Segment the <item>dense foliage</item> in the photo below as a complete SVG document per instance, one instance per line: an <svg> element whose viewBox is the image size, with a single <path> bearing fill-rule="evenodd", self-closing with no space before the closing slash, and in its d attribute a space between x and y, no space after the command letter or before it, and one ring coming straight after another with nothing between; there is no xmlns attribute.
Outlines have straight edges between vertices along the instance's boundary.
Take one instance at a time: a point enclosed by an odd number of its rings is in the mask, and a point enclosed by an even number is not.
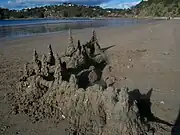
<svg viewBox="0 0 180 135"><path fill-rule="evenodd" d="M88 6L78 5L67 3L65 3L61 5L55 5L39 7L25 9L19 10L11 10L3 8L0 8L0 19L7 19L28 18L51 18L72 17L104 17L111 16L116 17L135 16L133 15L142 16L180 16L180 1L178 0L141 0L143 1L130 9L104 9L98 6Z"/></svg>
<svg viewBox="0 0 180 135"><path fill-rule="evenodd" d="M178 0L151 0L145 1L145 0L143 1L134 7L132 8L137 15L144 16L173 16L171 17L176 16L180 16L180 1Z"/></svg>
<svg viewBox="0 0 180 135"><path fill-rule="evenodd" d="M129 14L131 14L131 10L129 9L104 9L98 6L85 6L72 4L66 3L65 4L59 5L55 5L40 7L18 10L12 10L1 8L0 9L0 19L5 19L24 18L50 18L70 17L92 17L111 16L123 16Z"/></svg>

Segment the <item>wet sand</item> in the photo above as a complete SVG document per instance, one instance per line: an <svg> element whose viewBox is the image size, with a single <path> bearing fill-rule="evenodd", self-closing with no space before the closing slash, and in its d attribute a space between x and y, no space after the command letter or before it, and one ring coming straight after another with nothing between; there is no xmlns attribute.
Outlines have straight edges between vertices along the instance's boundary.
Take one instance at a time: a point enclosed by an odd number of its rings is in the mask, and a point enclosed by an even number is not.
<svg viewBox="0 0 180 135"><path fill-rule="evenodd" d="M180 77L180 45L179 47L180 40L179 36L180 34L180 20L166 20L148 24L126 27L96 28L96 30L99 41L102 47L107 47L111 45L116 45L107 51L109 60L113 66L114 75L120 80L119 87L123 87L125 85L132 89L140 89L140 91L146 93L149 89L153 88L153 91L151 99L153 104L152 109L153 113L158 117L172 123L176 120L179 111L180 97L179 83ZM63 134L64 122L57 126L50 121L46 121L34 124L29 121L27 116L19 115L14 116L10 112L11 107L7 97L7 92L12 91L16 88L15 85L22 72L22 69L25 62L32 60L32 53L34 48L42 54L47 52L47 45L52 44L53 51L58 53L63 52L68 41L68 32L62 32L49 35L35 36L14 40L1 40L0 45L0 99L0 127L2 134L10 135L18 133L21 134L41 135L52 134L54 135L59 134ZM89 40L92 34L92 29L85 29L81 30L77 30L73 31L73 36L75 43L79 38L83 44L84 43ZM169 131L165 134L171 134Z"/></svg>

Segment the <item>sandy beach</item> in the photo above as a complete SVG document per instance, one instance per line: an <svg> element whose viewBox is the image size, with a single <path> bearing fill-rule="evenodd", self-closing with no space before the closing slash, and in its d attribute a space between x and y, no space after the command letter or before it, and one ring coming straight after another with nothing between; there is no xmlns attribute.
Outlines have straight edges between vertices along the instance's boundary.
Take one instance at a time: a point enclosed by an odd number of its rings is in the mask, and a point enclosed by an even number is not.
<svg viewBox="0 0 180 135"><path fill-rule="evenodd" d="M152 22L148 24L144 24L132 26L120 27L113 27L95 28L101 47L107 47L115 44L115 46L107 50L108 58L113 67L114 76L119 80L118 86L121 87L126 86L131 89L138 89L143 93L145 93L152 88L153 90L151 98L152 106L152 111L156 117L160 118L170 123L174 124L178 116L180 100L180 86L179 82L180 78L180 45L179 47L180 39L179 37L180 33L180 20L162 20L160 21ZM65 134L64 127L65 129L66 122L64 121L58 125L49 120L45 120L42 122L32 123L28 118L28 116L22 114L14 115L11 114L11 103L13 99L9 99L7 93L16 89L16 84L23 71L23 64L32 60L33 49L36 48L37 52L41 54L48 53L47 47L50 43L54 52L59 53L63 52L68 42L68 32L61 32L52 34L35 36L12 40L1 40L0 43L0 134L9 135L21 134L22 135L52 135ZM92 28L77 30L72 31L74 40L75 43L80 39L82 44L89 40L92 34ZM170 130L165 133L165 135L173 135Z"/></svg>

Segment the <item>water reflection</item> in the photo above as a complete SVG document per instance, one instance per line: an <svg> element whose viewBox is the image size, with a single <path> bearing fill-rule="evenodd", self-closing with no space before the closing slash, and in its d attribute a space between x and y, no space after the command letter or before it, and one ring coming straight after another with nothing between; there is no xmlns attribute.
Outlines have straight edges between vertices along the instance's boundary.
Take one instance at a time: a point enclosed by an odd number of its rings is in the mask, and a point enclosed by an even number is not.
<svg viewBox="0 0 180 135"><path fill-rule="evenodd" d="M82 21L66 22L50 24L49 23L37 24L13 26L0 26L0 38L9 38L18 37L29 36L38 34L43 33L50 33L65 30L70 28L73 29L80 29L94 27L94 28L108 26L127 25L131 25L135 24L142 23L146 22L147 20L128 19L127 19L106 19L101 20L96 20Z"/></svg>

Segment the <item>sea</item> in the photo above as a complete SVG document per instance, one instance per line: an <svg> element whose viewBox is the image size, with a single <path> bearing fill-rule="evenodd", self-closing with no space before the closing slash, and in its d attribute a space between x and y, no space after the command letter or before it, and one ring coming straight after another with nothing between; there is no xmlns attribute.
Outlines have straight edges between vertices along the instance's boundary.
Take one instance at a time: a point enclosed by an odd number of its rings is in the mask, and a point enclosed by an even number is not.
<svg viewBox="0 0 180 135"><path fill-rule="evenodd" d="M141 24L147 23L153 21L153 20L145 19L141 19L121 18L105 18L101 19L83 18L70 18L66 19L36 19L16 20L0 20L0 39L8 39L21 38L23 37L37 35L54 33L55 32L60 32L69 29L76 29L93 28L106 27L123 26L127 26Z"/></svg>

